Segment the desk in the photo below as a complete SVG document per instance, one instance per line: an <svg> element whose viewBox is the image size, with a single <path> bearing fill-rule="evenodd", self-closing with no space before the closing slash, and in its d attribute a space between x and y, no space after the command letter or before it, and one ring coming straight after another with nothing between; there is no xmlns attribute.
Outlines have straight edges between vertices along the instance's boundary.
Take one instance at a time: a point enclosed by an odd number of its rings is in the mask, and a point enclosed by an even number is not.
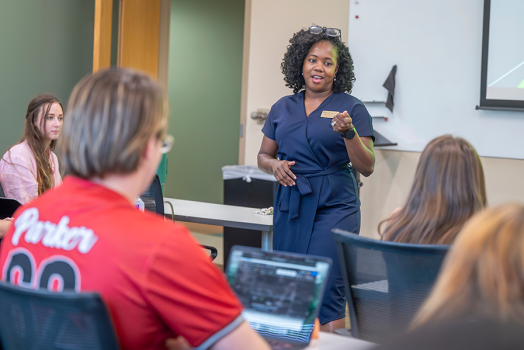
<svg viewBox="0 0 524 350"><path fill-rule="evenodd" d="M273 222L273 215L261 215L255 213L256 208L250 208L226 205L192 201L167 198L163 199L170 204L164 203L164 210L166 218L171 218L171 204L173 207L175 221L189 222L253 230L262 231L262 249L268 250L272 250Z"/></svg>
<svg viewBox="0 0 524 350"><path fill-rule="evenodd" d="M359 350L370 349L376 346L377 344L349 337L346 337L330 333L320 332L319 339L312 340L309 346L304 350Z"/></svg>

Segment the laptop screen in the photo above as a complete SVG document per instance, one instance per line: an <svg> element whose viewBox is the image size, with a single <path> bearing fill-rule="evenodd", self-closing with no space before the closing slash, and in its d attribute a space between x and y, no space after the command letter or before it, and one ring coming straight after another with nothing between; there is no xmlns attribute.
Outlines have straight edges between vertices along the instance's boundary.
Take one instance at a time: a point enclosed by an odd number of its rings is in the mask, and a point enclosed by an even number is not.
<svg viewBox="0 0 524 350"><path fill-rule="evenodd" d="M265 337L308 344L322 298L331 263L329 258L282 252L263 251L259 249L236 246L232 249L226 273L229 282L244 306L243 317L255 330Z"/></svg>

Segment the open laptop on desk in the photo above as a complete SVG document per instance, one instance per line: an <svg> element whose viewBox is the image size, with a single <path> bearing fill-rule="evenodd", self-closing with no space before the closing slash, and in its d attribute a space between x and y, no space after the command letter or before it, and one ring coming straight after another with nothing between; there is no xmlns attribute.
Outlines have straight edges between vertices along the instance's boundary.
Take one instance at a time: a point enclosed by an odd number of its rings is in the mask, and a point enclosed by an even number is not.
<svg viewBox="0 0 524 350"><path fill-rule="evenodd" d="M244 306L243 316L253 329L266 339L273 349L302 349L308 346L322 299L326 282L332 262L330 258L275 251L264 251L257 248L234 246L231 251L226 271L227 278L231 286Z"/></svg>
<svg viewBox="0 0 524 350"><path fill-rule="evenodd" d="M13 216L15 212L21 204L21 203L14 199L0 197L0 219L4 219Z"/></svg>

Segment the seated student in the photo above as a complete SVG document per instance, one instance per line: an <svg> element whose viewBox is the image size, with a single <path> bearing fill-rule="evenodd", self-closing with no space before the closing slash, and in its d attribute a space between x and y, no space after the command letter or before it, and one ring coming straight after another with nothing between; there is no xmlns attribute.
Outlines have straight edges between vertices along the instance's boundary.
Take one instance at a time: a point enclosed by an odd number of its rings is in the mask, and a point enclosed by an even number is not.
<svg viewBox="0 0 524 350"><path fill-rule="evenodd" d="M470 220L459 234L446 258L438 279L429 297L418 312L413 324L414 329L429 324L445 322L454 319L461 319L474 321L486 318L490 319L517 322L524 326L524 206L520 204L508 204L481 212Z"/></svg>
<svg viewBox="0 0 524 350"><path fill-rule="evenodd" d="M63 121L63 109L59 100L54 96L47 94L41 94L30 102L26 113L24 133L20 142L12 147L5 153L0 161L0 178L6 197L15 199L24 204L34 199L48 190L62 183L57 156L52 152L60 133Z"/></svg>
<svg viewBox="0 0 524 350"><path fill-rule="evenodd" d="M0 220L0 238L2 238L5 234L11 225L13 219L11 218L6 218L8 219Z"/></svg>
<svg viewBox="0 0 524 350"><path fill-rule="evenodd" d="M422 153L417 167L413 184L407 200L403 207L396 209L387 220L382 221L379 227L379 232L382 236L382 240L406 243L427 244L450 244L454 241L456 236L468 219L486 206L486 193L483 169L480 158L470 143L463 139L449 135L444 135L433 140L427 145ZM382 234L381 227L386 222L387 226Z"/></svg>
<svg viewBox="0 0 524 350"><path fill-rule="evenodd" d="M62 135L57 150L69 174L62 185L17 210L13 225L4 238L0 252L0 268L3 272L2 280L31 287L41 287L53 290L98 291L108 306L122 349L165 349L166 339L184 337L191 346L201 349L270 349L264 340L242 320L242 306L229 287L223 275L211 262L186 229L153 213L142 213L134 207L135 200L151 184L162 155L170 149L172 141L167 135L167 98L157 83L145 74L125 69L111 69L97 72L79 82L70 96ZM13 256L26 254L34 264L24 267L12 266ZM20 282L20 268L32 269L36 269L30 283Z"/></svg>

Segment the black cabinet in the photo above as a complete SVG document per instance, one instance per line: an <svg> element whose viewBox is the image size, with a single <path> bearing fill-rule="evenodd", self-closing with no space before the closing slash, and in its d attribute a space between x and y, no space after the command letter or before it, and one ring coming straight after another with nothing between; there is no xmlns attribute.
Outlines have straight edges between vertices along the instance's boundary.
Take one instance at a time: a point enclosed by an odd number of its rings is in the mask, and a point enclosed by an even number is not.
<svg viewBox="0 0 524 350"><path fill-rule="evenodd" d="M278 182L258 179L251 177L246 180L239 178L224 180L224 204L231 205L258 208L258 209L272 207L274 203ZM248 230L242 229L224 227L223 241L224 261L224 266L226 266L232 246L237 245L256 247L261 247L261 231Z"/></svg>

